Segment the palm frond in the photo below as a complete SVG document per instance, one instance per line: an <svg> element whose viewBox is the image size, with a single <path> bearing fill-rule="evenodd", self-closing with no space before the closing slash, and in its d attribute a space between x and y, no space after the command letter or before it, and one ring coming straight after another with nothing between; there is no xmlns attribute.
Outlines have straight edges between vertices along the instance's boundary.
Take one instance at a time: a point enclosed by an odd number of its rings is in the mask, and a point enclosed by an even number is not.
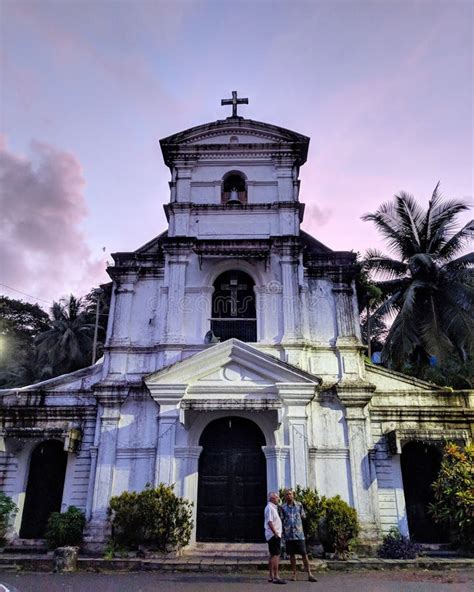
<svg viewBox="0 0 474 592"><path fill-rule="evenodd" d="M432 224L433 212L438 206L442 198L442 196L439 190L440 182L439 180L435 187L430 200L426 214L423 226L423 233L425 240L425 244L429 245L431 239L432 231Z"/></svg>
<svg viewBox="0 0 474 592"><path fill-rule="evenodd" d="M441 267L441 270L449 272L451 271L469 269L474 265L474 252L470 252L455 259L450 261Z"/></svg>
<svg viewBox="0 0 474 592"><path fill-rule="evenodd" d="M404 235L408 235L411 243L419 249L421 249L420 227L424 216L424 212L417 203L413 196L405 192L400 192L400 194L395 196L396 207L396 211L398 215L399 223L399 232L403 232Z"/></svg>
<svg viewBox="0 0 474 592"><path fill-rule="evenodd" d="M406 263L386 256L374 250L368 250L364 261L364 265L367 270L376 274L377 274L386 279L396 278L400 278L406 275L407 269Z"/></svg>
<svg viewBox="0 0 474 592"><path fill-rule="evenodd" d="M473 232L472 231L473 221L470 221L444 243L438 251L439 258L441 259L448 260L462 252L467 245L472 239Z"/></svg>

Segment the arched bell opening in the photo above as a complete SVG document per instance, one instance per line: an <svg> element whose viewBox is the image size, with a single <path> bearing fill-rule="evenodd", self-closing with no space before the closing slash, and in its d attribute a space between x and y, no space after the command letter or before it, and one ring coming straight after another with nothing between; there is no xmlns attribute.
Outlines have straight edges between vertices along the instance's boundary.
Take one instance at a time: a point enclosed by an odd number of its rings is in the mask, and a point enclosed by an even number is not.
<svg viewBox="0 0 474 592"><path fill-rule="evenodd" d="M255 285L253 279L245 272L238 270L229 270L218 276L214 283L214 290L212 298L212 316L210 320L211 330L215 337L222 341L233 338L246 342L257 342L257 326L255 293L254 289Z"/></svg>
<svg viewBox="0 0 474 592"><path fill-rule="evenodd" d="M243 173L237 171L233 171L226 174L223 179L222 188L222 204L231 206L232 205L242 205L247 203L247 187L246 178Z"/></svg>
<svg viewBox="0 0 474 592"><path fill-rule="evenodd" d="M231 416L217 419L209 423L204 430L199 441L202 451L199 459L198 478L197 523L197 540L204 542L263 542L263 513L266 500L267 481L266 476L266 461L262 448L266 444L263 432L253 421L239 416Z"/></svg>

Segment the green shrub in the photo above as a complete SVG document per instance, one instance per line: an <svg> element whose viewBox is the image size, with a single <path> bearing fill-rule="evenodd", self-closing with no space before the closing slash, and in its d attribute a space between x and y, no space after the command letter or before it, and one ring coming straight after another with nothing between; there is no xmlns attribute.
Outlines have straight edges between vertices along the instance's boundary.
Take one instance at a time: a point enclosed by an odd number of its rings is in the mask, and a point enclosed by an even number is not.
<svg viewBox="0 0 474 592"><path fill-rule="evenodd" d="M456 543L469 552L474 551L474 445L470 445L463 448L453 443L446 443L438 477L432 485L435 501L428 508L435 521L449 528Z"/></svg>
<svg viewBox="0 0 474 592"><path fill-rule="evenodd" d="M321 539L326 550L335 553L338 558L345 559L348 557L351 545L355 540L359 533L359 525L356 510L350 506L338 496L330 498L322 497L323 516L320 529Z"/></svg>
<svg viewBox="0 0 474 592"><path fill-rule="evenodd" d="M81 544L86 520L83 512L74 506L69 506L66 512L62 513L56 512L51 513L47 523L47 527L45 537L50 548L55 548L65 546L77 546Z"/></svg>
<svg viewBox="0 0 474 592"><path fill-rule="evenodd" d="M383 558L392 559L415 559L419 554L422 548L417 543L413 542L408 538L403 536L395 526L383 537L383 542L378 551L378 556Z"/></svg>
<svg viewBox="0 0 474 592"><path fill-rule="evenodd" d="M147 487L143 492L125 492L118 496L112 497L110 501L109 511L112 527L112 542L121 547L132 550L137 549L139 545L145 545L153 549L165 552L178 549L187 545L190 539L193 525L192 518L192 503L174 494L173 485L160 484L154 489Z"/></svg>
<svg viewBox="0 0 474 592"><path fill-rule="evenodd" d="M319 538L318 535L319 524L323 513L322 501L316 490L308 487L304 488L298 484L294 490L296 500L302 504L306 515L305 519L303 521L303 525L305 536L308 541L312 541ZM279 495L282 503L285 503L285 488L280 488Z"/></svg>
<svg viewBox="0 0 474 592"><path fill-rule="evenodd" d="M16 505L11 498L4 493L0 491L0 545L3 545L5 542L5 538L9 523L12 517L17 513L18 509Z"/></svg>

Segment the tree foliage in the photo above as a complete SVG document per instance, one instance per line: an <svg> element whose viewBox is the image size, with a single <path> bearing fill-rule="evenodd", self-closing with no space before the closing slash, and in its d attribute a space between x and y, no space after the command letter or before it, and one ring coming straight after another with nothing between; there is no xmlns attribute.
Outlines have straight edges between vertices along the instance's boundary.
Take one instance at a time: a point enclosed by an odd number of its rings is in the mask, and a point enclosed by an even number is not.
<svg viewBox="0 0 474 592"><path fill-rule="evenodd" d="M16 514L18 510L17 506L10 497L5 494L4 492L0 491L0 545L3 545L5 542L5 537L10 521Z"/></svg>
<svg viewBox="0 0 474 592"><path fill-rule="evenodd" d="M429 509L436 522L450 528L457 542L463 547L473 551L474 547L474 445L470 445L463 448L453 443L446 443L440 469L437 479L432 485L434 492L435 501L431 504Z"/></svg>
<svg viewBox="0 0 474 592"><path fill-rule="evenodd" d="M77 546L81 544L83 537L83 531L86 523L86 519L84 514L81 510L74 506L69 506L66 512L53 512L49 517L45 537L50 548L54 548L64 546Z"/></svg>
<svg viewBox="0 0 474 592"><path fill-rule="evenodd" d="M82 299L71 296L54 303L49 314L38 306L2 296L0 298L0 388L8 388L27 385L90 365L92 358L92 350L97 304L99 298L99 313L97 357L102 355L111 297L111 283L99 291L94 288Z"/></svg>
<svg viewBox="0 0 474 592"><path fill-rule="evenodd" d="M192 502L178 496L173 491L174 485L169 486L161 483L154 489L147 487L143 492L125 492L118 496L112 497L110 501L109 511L112 525L112 543L120 547L131 550L136 550L141 544L163 552L177 550L187 545L190 539L193 525L192 516Z"/></svg>
<svg viewBox="0 0 474 592"><path fill-rule="evenodd" d="M39 358L42 368L43 378L73 371L86 366L90 364L94 331L94 324L91 316L81 300L71 295L69 298L54 302L51 311L51 317L50 328L37 336L35 342Z"/></svg>
<svg viewBox="0 0 474 592"><path fill-rule="evenodd" d="M351 548L359 533L360 528L356 510L349 506L339 495L329 498L322 497L323 521L320 529L321 533L321 539L326 550L335 553L336 557L343 559L347 559Z"/></svg>
<svg viewBox="0 0 474 592"><path fill-rule="evenodd" d="M376 250L368 250L364 263L382 294L382 302L375 314L380 317L393 319L382 353L382 361L391 368L405 371L410 367L417 373L428 365L429 360L435 357L441 366L454 357L465 365L472 357L473 349L474 321L473 316L474 276L473 271L474 253L464 253L472 234L472 222L458 229L457 216L469 208L462 200L446 200L441 197L438 184L435 188L427 209L423 209L412 196L404 192L395 196L393 201L385 203L376 212L363 215L363 220L373 222L386 240L394 256L388 256Z"/></svg>
<svg viewBox="0 0 474 592"><path fill-rule="evenodd" d="M392 527L388 533L384 536L382 544L377 553L379 557L390 559L414 559L421 553L421 546L415 542L411 541L408 537L404 537L396 527Z"/></svg>
<svg viewBox="0 0 474 592"><path fill-rule="evenodd" d="M49 323L49 318L47 313L37 305L27 303L0 295L0 388L22 385L35 380L38 371L34 341L36 334L48 329Z"/></svg>

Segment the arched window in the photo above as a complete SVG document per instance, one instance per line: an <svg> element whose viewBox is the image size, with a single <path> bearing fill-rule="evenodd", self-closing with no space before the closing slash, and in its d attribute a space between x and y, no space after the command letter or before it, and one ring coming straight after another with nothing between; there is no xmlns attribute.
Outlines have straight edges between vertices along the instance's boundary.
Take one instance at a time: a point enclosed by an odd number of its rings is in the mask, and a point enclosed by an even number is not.
<svg viewBox="0 0 474 592"><path fill-rule="evenodd" d="M222 203L231 205L239 202L242 204L247 204L247 193L246 180L244 175L236 170L224 175L222 187Z"/></svg>
<svg viewBox="0 0 474 592"><path fill-rule="evenodd" d="M211 331L222 341L232 338L236 338L246 342L253 342L257 341L256 320L256 309L254 287L254 282L249 275L241 271L233 270L221 274L214 283L214 291L212 301Z"/></svg>

